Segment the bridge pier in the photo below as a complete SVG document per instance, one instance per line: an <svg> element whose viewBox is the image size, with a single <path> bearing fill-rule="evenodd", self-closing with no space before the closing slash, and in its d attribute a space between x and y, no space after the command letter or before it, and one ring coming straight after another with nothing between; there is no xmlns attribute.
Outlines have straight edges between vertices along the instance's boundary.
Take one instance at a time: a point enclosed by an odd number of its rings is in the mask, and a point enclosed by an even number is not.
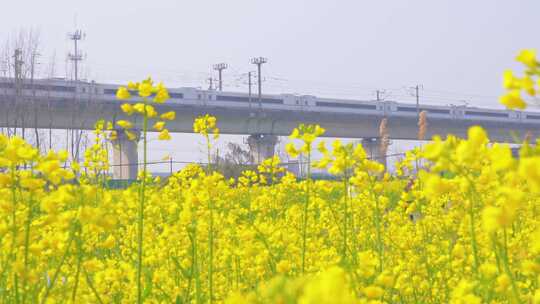
<svg viewBox="0 0 540 304"><path fill-rule="evenodd" d="M137 179L138 171L138 152L137 145L140 138L140 131L129 131L135 133L137 138L134 140L129 140L124 130L116 130L117 134L117 138L112 141L113 147L113 179L128 179L133 180Z"/></svg>
<svg viewBox="0 0 540 304"><path fill-rule="evenodd" d="M277 136L273 135L265 134L253 134L248 136L247 142L249 146L250 150L250 154L253 162L259 164L264 160L268 158L273 157L275 153L275 149L277 142Z"/></svg>
<svg viewBox="0 0 540 304"><path fill-rule="evenodd" d="M380 150L382 140L378 137L375 137L371 138L364 138L360 141L367 155L367 157L374 161L376 161L384 165L386 169L387 163L387 159L386 155L382 155L381 152L381 148Z"/></svg>

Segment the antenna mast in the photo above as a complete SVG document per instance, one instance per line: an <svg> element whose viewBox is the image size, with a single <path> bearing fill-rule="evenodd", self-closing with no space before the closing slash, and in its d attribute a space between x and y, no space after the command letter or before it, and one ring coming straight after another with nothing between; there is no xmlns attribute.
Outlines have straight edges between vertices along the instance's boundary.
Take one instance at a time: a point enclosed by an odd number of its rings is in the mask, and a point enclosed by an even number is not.
<svg viewBox="0 0 540 304"><path fill-rule="evenodd" d="M73 32L68 34L69 39L73 41L74 45L74 51L73 53L69 53L68 57L70 61L72 61L74 65L74 79L76 83L78 80L78 74L79 68L78 63L83 60L83 57L78 48L78 45L79 41L83 39L85 35L81 30L76 30Z"/></svg>
<svg viewBox="0 0 540 304"><path fill-rule="evenodd" d="M262 64L267 63L267 58L261 57L256 57L251 59L251 63L255 65L257 65L258 85L258 94L259 104L259 108L262 108L262 87L261 68Z"/></svg>
<svg viewBox="0 0 540 304"><path fill-rule="evenodd" d="M223 70L228 68L228 64L224 63L221 63L213 65L213 69L217 71L218 71L218 87L219 91L222 91L222 72Z"/></svg>

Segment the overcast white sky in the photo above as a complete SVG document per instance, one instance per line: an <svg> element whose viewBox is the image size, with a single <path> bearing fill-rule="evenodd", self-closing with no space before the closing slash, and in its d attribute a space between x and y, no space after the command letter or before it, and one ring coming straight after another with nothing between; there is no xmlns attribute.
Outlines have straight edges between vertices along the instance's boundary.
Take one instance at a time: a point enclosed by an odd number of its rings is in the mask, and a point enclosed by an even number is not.
<svg viewBox="0 0 540 304"><path fill-rule="evenodd" d="M0 21L0 41L21 28L32 28L41 30L43 67L55 51L57 55L59 76L64 76L66 68L61 67L71 46L65 35L77 26L88 35L81 46L87 56L84 66L86 77L103 82L137 80L150 75L171 87L190 86L207 86L205 79L211 75L211 64L226 61L231 67L225 73L225 90L246 91L241 74L253 69L248 60L254 56L265 56L270 60L263 68L265 92L306 94L365 99L374 98L375 89L387 90L387 99L406 101L412 99L405 88L418 84L423 84L422 102L444 104L466 102L479 106L498 106L497 96L501 93L501 74L507 68L520 69L514 61L515 55L520 48L540 48L538 33L540 26L540 1L536 0L381 0L377 1L355 0L195 0L111 1L47 0L5 0ZM187 135L177 135L174 142L180 158L194 158L194 148Z"/></svg>

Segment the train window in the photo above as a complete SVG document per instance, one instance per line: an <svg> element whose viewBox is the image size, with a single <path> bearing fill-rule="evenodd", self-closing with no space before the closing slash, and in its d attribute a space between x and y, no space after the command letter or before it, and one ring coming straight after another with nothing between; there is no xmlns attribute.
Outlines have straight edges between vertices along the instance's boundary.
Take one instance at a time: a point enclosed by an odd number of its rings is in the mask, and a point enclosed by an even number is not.
<svg viewBox="0 0 540 304"><path fill-rule="evenodd" d="M217 95L215 100L223 101L244 102L250 102L250 101L254 102L258 102L260 100L256 97L252 97L254 98L239 96L235 96ZM261 98L260 102L263 103L283 104L283 100L279 99L263 98ZM297 103L298 105L298 101L296 101Z"/></svg>
<svg viewBox="0 0 540 304"><path fill-rule="evenodd" d="M315 105L318 106L335 107L344 108L348 108L367 109L375 110L377 109L376 105L357 104L349 103L326 102L325 102L316 102Z"/></svg>
<svg viewBox="0 0 540 304"><path fill-rule="evenodd" d="M55 86L54 85L53 90L58 91L71 92L75 92L75 87L61 86Z"/></svg>
<svg viewBox="0 0 540 304"><path fill-rule="evenodd" d="M172 98L176 98L181 99L183 98L183 93L181 93L169 92L169 96Z"/></svg>
<svg viewBox="0 0 540 304"><path fill-rule="evenodd" d="M502 113L484 112L467 111L466 110L465 115L471 115L489 117L501 117L508 118L508 114L506 113Z"/></svg>
<svg viewBox="0 0 540 304"><path fill-rule="evenodd" d="M398 106L396 111L409 112L426 111L431 114L448 114L450 113L449 110L440 109L426 108L418 108L418 109L415 107L400 107Z"/></svg>

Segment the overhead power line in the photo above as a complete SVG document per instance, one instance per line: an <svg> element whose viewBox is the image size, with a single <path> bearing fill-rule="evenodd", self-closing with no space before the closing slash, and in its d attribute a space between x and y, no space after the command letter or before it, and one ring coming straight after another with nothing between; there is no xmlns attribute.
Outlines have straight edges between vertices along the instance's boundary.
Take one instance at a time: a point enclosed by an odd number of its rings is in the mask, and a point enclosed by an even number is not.
<svg viewBox="0 0 540 304"><path fill-rule="evenodd" d="M261 66L268 61L267 58L261 57L256 57L251 59L251 63L256 65L257 67L257 72L258 88L258 92L259 108L263 107L262 106L262 85L261 70Z"/></svg>

